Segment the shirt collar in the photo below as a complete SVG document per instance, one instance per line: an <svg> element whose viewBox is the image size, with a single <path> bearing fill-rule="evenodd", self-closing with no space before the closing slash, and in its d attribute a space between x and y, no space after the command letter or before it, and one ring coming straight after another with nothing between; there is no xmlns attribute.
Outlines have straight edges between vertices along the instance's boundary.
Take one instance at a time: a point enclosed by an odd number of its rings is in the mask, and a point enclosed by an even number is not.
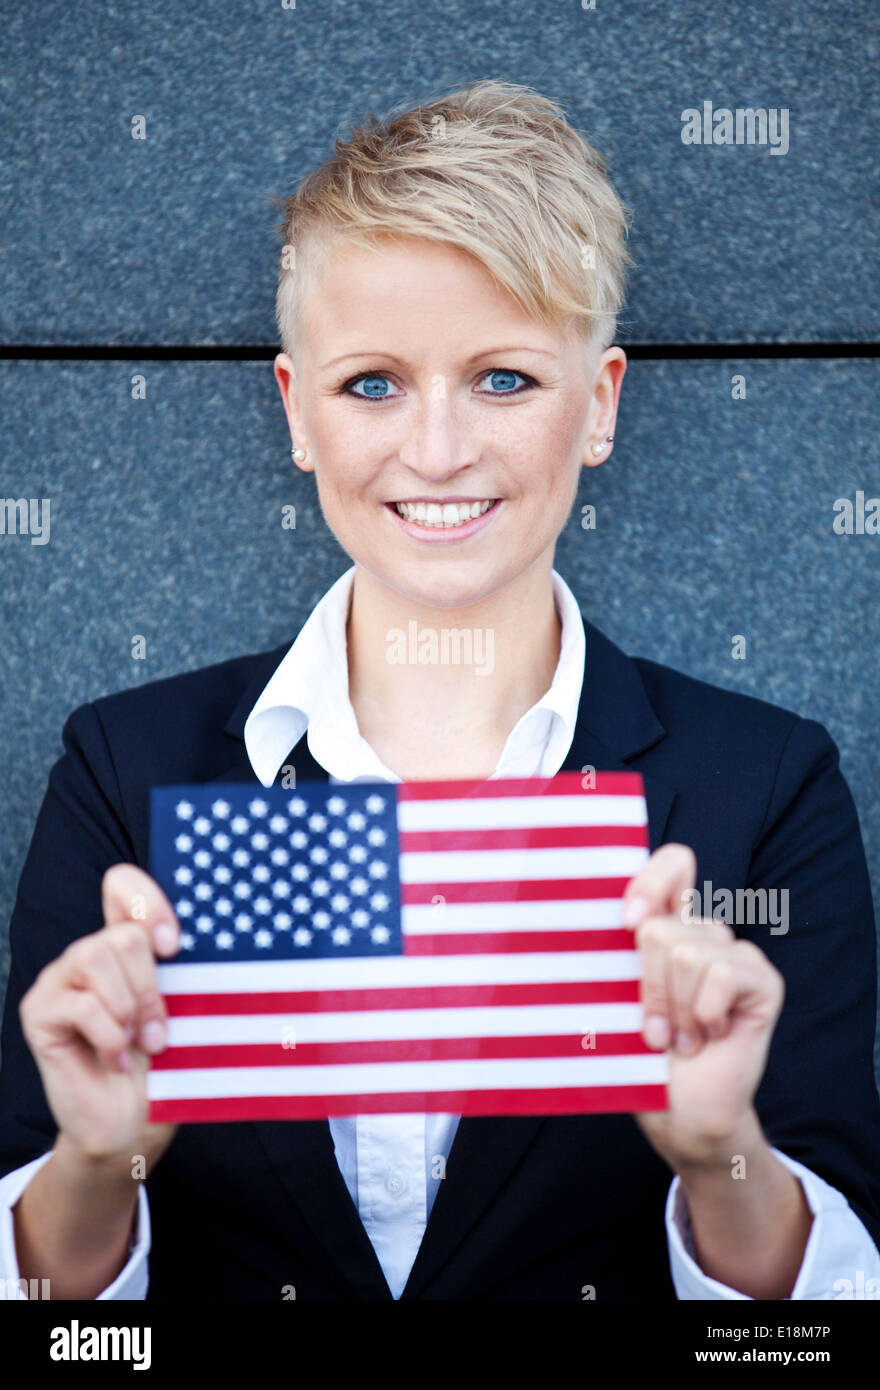
<svg viewBox="0 0 880 1390"><path fill-rule="evenodd" d="M355 567L346 570L318 602L249 713L243 731L247 755L261 784L271 786L290 751L306 732L311 753L332 777L351 782L351 769L357 766L359 778L399 781L360 734L348 693L347 624ZM574 735L584 674L585 632L576 597L556 570L551 571L555 603L562 625L560 655L551 685L538 702L518 721L507 741L497 770L510 763L541 722L549 739L549 727L556 725L566 751Z"/></svg>

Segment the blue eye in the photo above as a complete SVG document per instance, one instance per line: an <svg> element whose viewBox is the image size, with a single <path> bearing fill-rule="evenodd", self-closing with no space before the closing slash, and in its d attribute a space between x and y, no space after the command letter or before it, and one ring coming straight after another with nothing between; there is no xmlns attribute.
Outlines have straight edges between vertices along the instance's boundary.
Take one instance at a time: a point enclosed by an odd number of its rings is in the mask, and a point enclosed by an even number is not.
<svg viewBox="0 0 880 1390"><path fill-rule="evenodd" d="M516 394L523 388L514 386L515 378L526 383L526 378L520 373L502 369L496 369L489 373L488 377L498 389L488 394Z"/></svg>
<svg viewBox="0 0 880 1390"><path fill-rule="evenodd" d="M347 383L344 389L361 398L374 399L387 398L388 379L382 374L373 372L363 374ZM362 383L366 386L364 393L354 391L354 387Z"/></svg>

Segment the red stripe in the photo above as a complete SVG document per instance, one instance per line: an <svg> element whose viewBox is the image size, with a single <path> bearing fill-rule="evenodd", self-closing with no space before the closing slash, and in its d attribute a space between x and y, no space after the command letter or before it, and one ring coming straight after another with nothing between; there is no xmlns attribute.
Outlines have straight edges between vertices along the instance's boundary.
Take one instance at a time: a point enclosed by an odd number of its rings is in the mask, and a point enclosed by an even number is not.
<svg viewBox="0 0 880 1390"><path fill-rule="evenodd" d="M584 787L584 774L577 771L566 771L549 778L499 778L476 783L472 780L439 780L401 783L396 786L397 800L427 800L442 799L516 797L542 795L569 795L574 793L586 795L643 795L642 774L635 772L598 772L594 774L595 787Z"/></svg>
<svg viewBox="0 0 880 1390"><path fill-rule="evenodd" d="M576 899L620 898L632 875L609 878L528 880L443 883L439 884L401 883L401 906L432 904L439 898L450 904L464 902L552 901Z"/></svg>
<svg viewBox="0 0 880 1390"><path fill-rule="evenodd" d="M167 1014L173 1017L314 1013L390 1009L461 1007L532 1004L593 1003L626 1003L639 1001L639 980L612 981L430 986L252 993L243 992L165 995Z"/></svg>
<svg viewBox="0 0 880 1390"><path fill-rule="evenodd" d="M167 1071L197 1068L230 1068L260 1066L293 1066L480 1059L628 1055L649 1055L655 1050L648 1047L637 1032L612 1034L572 1034L549 1036L472 1037L450 1038L371 1040L307 1043L286 1047L280 1042L260 1044L209 1044L172 1046L151 1058L151 1069ZM583 1047L584 1037L589 1037L594 1046Z"/></svg>
<svg viewBox="0 0 880 1390"><path fill-rule="evenodd" d="M491 933L431 934L404 934L404 954L409 956L477 954L569 951L634 950L634 934L632 928L557 931L515 930Z"/></svg>
<svg viewBox="0 0 880 1390"><path fill-rule="evenodd" d="M462 1115L500 1115L640 1112L668 1108L665 1084L522 1090L457 1091L333 1096L293 1096L183 1099L150 1101L148 1122L159 1123L215 1122L272 1119L319 1119L337 1115L395 1113L448 1113Z"/></svg>
<svg viewBox="0 0 880 1390"><path fill-rule="evenodd" d="M413 831L401 831L399 837L401 852L423 852L482 851L498 849L627 846L648 847L647 825L627 826L601 825L597 826L541 826L498 829Z"/></svg>

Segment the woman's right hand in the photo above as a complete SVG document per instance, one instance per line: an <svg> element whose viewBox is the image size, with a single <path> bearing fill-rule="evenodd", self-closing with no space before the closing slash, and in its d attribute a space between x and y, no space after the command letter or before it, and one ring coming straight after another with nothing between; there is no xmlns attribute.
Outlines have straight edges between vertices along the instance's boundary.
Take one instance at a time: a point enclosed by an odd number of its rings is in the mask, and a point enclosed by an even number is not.
<svg viewBox="0 0 880 1390"><path fill-rule="evenodd" d="M170 957L178 951L180 928L173 908L159 885L143 870L125 862L109 868L102 879L103 929L76 940L42 970L20 1002L22 1030L38 1066L49 1106L59 1128L58 1140L84 1158L118 1157L126 1165L143 1155L148 1173L174 1137L176 1125L147 1123L146 1079L149 1055L163 1050L167 1040L165 1007L157 985L156 957Z"/></svg>

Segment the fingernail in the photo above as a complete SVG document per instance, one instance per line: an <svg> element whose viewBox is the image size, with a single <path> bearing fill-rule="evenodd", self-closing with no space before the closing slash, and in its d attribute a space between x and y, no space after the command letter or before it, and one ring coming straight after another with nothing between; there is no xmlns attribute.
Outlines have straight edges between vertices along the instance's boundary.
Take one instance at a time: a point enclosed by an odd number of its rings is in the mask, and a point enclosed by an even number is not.
<svg viewBox="0 0 880 1390"><path fill-rule="evenodd" d="M676 1036L676 1050L681 1053L685 1054L689 1054L696 1050L696 1040L689 1034L685 1032L678 1032Z"/></svg>
<svg viewBox="0 0 880 1390"><path fill-rule="evenodd" d="M124 1031L129 1042L133 1041L136 1035L136 1028L130 1024L125 1026Z"/></svg>
<svg viewBox="0 0 880 1390"><path fill-rule="evenodd" d="M644 1034L647 1044L652 1047L665 1049L669 1045L670 1037L670 1027L667 1019L661 1015L650 1015L645 1019Z"/></svg>
<svg viewBox="0 0 880 1390"><path fill-rule="evenodd" d="M162 952L169 952L177 948L177 934L174 927L170 923L160 922L154 927L153 938L156 948Z"/></svg>
<svg viewBox="0 0 880 1390"><path fill-rule="evenodd" d="M623 900L622 915L622 922L624 926L635 926L646 914L650 906L649 900L640 896L634 896Z"/></svg>
<svg viewBox="0 0 880 1390"><path fill-rule="evenodd" d="M118 1054L116 1062L117 1067L120 1071L127 1072L131 1070L131 1059L129 1054L127 1051L123 1051Z"/></svg>
<svg viewBox="0 0 880 1390"><path fill-rule="evenodd" d="M141 1035L144 1049L149 1052L156 1052L162 1049L165 1043L165 1027L159 1020L151 1020L144 1025Z"/></svg>

